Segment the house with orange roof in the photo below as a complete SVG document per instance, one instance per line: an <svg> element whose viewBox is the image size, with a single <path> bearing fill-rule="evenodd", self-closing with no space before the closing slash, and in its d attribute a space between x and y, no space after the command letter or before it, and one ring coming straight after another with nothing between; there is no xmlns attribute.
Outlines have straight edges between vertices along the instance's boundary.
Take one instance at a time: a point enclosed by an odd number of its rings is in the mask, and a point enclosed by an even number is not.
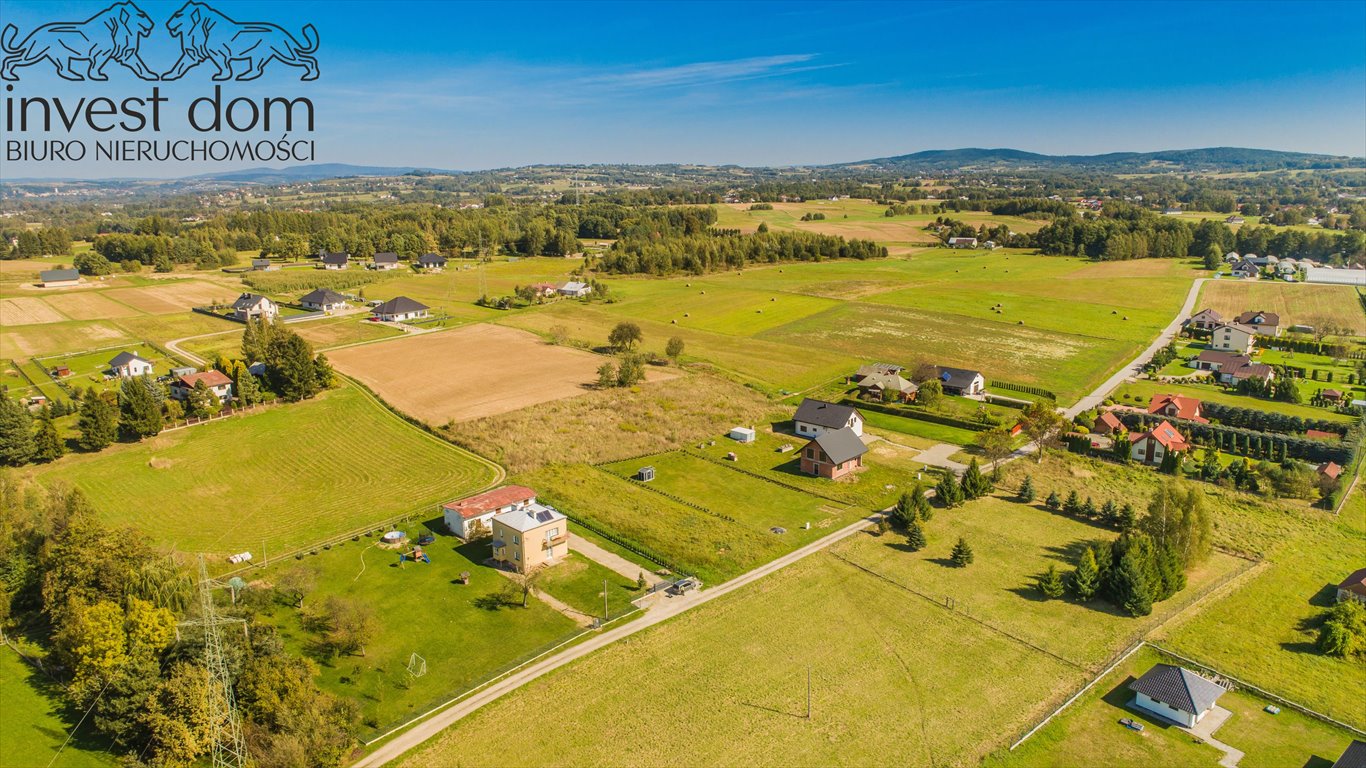
<svg viewBox="0 0 1366 768"><path fill-rule="evenodd" d="M1157 394L1152 397L1148 409L1148 413L1169 418L1176 418L1203 423L1208 423L1207 419L1203 418L1201 414L1201 401L1197 399L1173 394Z"/></svg>
<svg viewBox="0 0 1366 768"><path fill-rule="evenodd" d="M1167 454L1186 452L1190 447L1183 435L1165 420L1153 428L1144 432L1130 435L1131 448L1130 457L1146 465L1155 466L1160 465Z"/></svg>

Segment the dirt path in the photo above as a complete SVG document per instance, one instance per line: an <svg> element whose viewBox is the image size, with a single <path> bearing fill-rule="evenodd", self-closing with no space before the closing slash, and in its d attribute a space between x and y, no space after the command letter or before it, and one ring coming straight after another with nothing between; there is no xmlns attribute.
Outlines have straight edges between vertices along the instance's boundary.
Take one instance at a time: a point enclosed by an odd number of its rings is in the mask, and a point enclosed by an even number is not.
<svg viewBox="0 0 1366 768"><path fill-rule="evenodd" d="M372 768L386 764L438 734L467 715L538 678L594 651L745 586L821 550L866 528L876 520L869 516L723 584L687 595L670 597L648 610L642 618L617 627L551 656L511 675L440 712L397 736L354 764L354 768Z"/></svg>
<svg viewBox="0 0 1366 768"><path fill-rule="evenodd" d="M178 356L195 365L201 366L206 365L208 361L203 358L180 347L181 343L193 340L239 332L240 328L226 330L184 337L166 342L166 346L171 353Z"/></svg>
<svg viewBox="0 0 1366 768"><path fill-rule="evenodd" d="M949 459L950 456L963 450L962 446L954 444L940 443L922 451L913 459L923 464L940 467L958 473L967 469L967 465Z"/></svg>

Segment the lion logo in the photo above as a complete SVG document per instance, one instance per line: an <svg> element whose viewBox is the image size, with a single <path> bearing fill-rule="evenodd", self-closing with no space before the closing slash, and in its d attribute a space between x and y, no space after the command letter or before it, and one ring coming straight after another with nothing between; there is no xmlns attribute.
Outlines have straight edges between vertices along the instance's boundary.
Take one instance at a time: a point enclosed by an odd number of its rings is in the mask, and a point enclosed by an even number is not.
<svg viewBox="0 0 1366 768"><path fill-rule="evenodd" d="M142 39L154 29L153 21L131 1L113 4L84 22L57 22L40 26L18 44L13 43L19 31L13 24L7 24L0 36L0 46L6 55L0 62L0 79L17 81L16 68L30 66L45 60L55 63L57 75L67 80L78 81L88 80L103 81L109 80L104 70L111 60L127 67L144 80L157 80L158 76L140 58L139 49ZM87 62L84 73L77 69L76 61Z"/></svg>
<svg viewBox="0 0 1366 768"><path fill-rule="evenodd" d="M210 62L217 70L211 80L218 81L233 79L233 62L242 61L247 65L234 79L241 81L252 80L261 77L268 62L275 60L307 70L300 78L305 81L316 80L319 75L318 61L311 54L318 50L317 30L310 24L304 26L303 35L308 44L303 46L286 30L275 24L260 22L238 22L203 3L190 0L166 22L166 26L173 36L180 38L181 54L173 68L162 75L164 80L175 80L204 61Z"/></svg>

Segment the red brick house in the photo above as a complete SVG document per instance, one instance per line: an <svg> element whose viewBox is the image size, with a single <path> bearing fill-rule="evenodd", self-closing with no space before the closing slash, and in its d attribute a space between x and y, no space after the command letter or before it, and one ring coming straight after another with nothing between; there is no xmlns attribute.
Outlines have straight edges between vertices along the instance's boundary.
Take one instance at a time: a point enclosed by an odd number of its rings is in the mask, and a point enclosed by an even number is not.
<svg viewBox="0 0 1366 768"><path fill-rule="evenodd" d="M862 467L861 457L867 452L867 448L858 434L850 427L827 431L812 439L802 450L800 458L801 471L810 475L832 479L837 479Z"/></svg>
<svg viewBox="0 0 1366 768"><path fill-rule="evenodd" d="M1207 419L1203 418L1201 414L1201 402L1195 398L1179 396L1172 394L1159 394L1153 396L1148 407L1148 413L1173 418L1183 419L1203 423L1208 423Z"/></svg>
<svg viewBox="0 0 1366 768"><path fill-rule="evenodd" d="M1119 418L1113 413L1109 411L1105 411L1098 416L1095 422L1094 432L1103 435L1110 435L1126 431L1125 427Z"/></svg>

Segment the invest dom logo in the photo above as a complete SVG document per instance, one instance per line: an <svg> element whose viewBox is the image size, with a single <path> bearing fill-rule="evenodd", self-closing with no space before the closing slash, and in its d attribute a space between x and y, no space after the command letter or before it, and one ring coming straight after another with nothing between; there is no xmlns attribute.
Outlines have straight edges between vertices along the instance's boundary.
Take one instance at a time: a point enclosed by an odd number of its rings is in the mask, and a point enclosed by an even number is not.
<svg viewBox="0 0 1366 768"><path fill-rule="evenodd" d="M39 23L22 36L20 26L8 22L0 33L0 80L5 81L5 160L26 163L101 162L310 162L316 158L314 104L306 95L261 92L257 79L293 82L298 89L319 78L319 35L313 24L303 24L298 35L274 21L240 21L208 4L190 0L159 24L134 2L115 3L82 20ZM144 55L148 43L176 61L159 72ZM182 81L169 88L181 96L173 96L159 85L139 86L138 82Z"/></svg>

